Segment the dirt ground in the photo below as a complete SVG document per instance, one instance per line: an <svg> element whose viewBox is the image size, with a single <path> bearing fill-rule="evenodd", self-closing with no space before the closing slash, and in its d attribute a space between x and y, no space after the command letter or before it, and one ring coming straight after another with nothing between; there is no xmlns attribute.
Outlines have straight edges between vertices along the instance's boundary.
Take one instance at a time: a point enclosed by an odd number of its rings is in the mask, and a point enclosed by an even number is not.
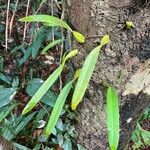
<svg viewBox="0 0 150 150"><path fill-rule="evenodd" d="M132 130L134 129L136 120L138 116L145 108L149 106L150 100L150 91L149 93L150 85L150 10L150 1L133 1L127 0L123 1L115 0L107 0L103 1L97 0L75 0L67 2L68 10L68 17L75 29L83 33L87 38L85 45L80 45L74 42L72 46L80 48L80 52L74 63L75 68L81 66L87 55L98 42L99 42L101 35L110 34L111 43L106 48L102 50L89 88L83 101L78 109L78 123L76 127L79 134L78 142L84 145L89 150L95 150L99 149L104 150L108 150L107 133L105 121L106 119L105 112L105 107L106 99L105 101L106 90L102 83L104 81L115 87L118 91L120 99L120 120L121 124L120 141L120 149L127 149L125 147L131 135ZM131 30L125 29L125 22L129 20L136 26ZM126 121L131 118L130 122Z"/></svg>

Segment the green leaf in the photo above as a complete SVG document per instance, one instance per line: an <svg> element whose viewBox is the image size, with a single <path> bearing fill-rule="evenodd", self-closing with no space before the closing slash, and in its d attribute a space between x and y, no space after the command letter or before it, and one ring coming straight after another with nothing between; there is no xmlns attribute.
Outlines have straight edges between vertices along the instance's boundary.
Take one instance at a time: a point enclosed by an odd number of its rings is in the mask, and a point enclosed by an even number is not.
<svg viewBox="0 0 150 150"><path fill-rule="evenodd" d="M11 139L16 138L17 134L29 123L36 113L36 112L33 113L27 116L25 116L19 115L17 118L17 115L12 114L10 118L9 119L8 121L6 118L2 129L1 135L7 139L8 140L13 140Z"/></svg>
<svg viewBox="0 0 150 150"><path fill-rule="evenodd" d="M31 49L32 53L32 58L35 58L42 44L43 38L44 40L45 32L45 28L43 27L41 27L37 32L35 36L35 38L33 42L29 47Z"/></svg>
<svg viewBox="0 0 150 150"><path fill-rule="evenodd" d="M139 123L137 123L137 128L140 132L140 136L139 137L141 136L143 138L138 140L141 140L143 142L144 142L145 145L149 145L150 147L150 132L145 130L141 127Z"/></svg>
<svg viewBox="0 0 150 150"><path fill-rule="evenodd" d="M16 93L16 89L12 88L0 88L0 96L1 94L0 101L0 108L10 103L13 99Z"/></svg>
<svg viewBox="0 0 150 150"><path fill-rule="evenodd" d="M63 63L51 74L48 78L41 86L35 94L28 103L23 110L22 114L25 114L31 110L40 100L46 93L51 86L53 85L60 75L62 71L66 61L70 58L76 55L78 51L76 50L74 50L70 52L69 53L64 59Z"/></svg>
<svg viewBox="0 0 150 150"><path fill-rule="evenodd" d="M56 40L50 43L42 50L41 54L45 54L48 50L58 44L62 43L64 40L63 39L59 39L57 40Z"/></svg>
<svg viewBox="0 0 150 150"><path fill-rule="evenodd" d="M34 95L38 90L42 84L43 82L44 84L44 81L38 78L33 78L35 79L30 80L27 85L26 91L30 96L34 96ZM40 101L45 104L50 106L53 107L57 98L57 97L52 91L48 90L44 96L42 97Z"/></svg>
<svg viewBox="0 0 150 150"><path fill-rule="evenodd" d="M62 146L63 150L72 150L72 144L70 139L66 138Z"/></svg>
<svg viewBox="0 0 150 150"><path fill-rule="evenodd" d="M143 139L145 145L149 145L150 147L150 132L143 129L142 130L141 135Z"/></svg>
<svg viewBox="0 0 150 150"><path fill-rule="evenodd" d="M48 23L49 26L56 26L65 28L72 31L72 30L68 25L67 23L60 19L56 17L48 15L33 15L19 19L19 21L29 22L33 22L34 21L39 22Z"/></svg>
<svg viewBox="0 0 150 150"><path fill-rule="evenodd" d="M0 108L0 123L4 118L5 120L6 116L18 105L15 103L13 103L4 107Z"/></svg>
<svg viewBox="0 0 150 150"><path fill-rule="evenodd" d="M17 149L22 150L32 150L28 148L27 147L17 143L13 143L13 144Z"/></svg>
<svg viewBox="0 0 150 150"><path fill-rule="evenodd" d="M0 75L0 80L1 80L7 83L7 84L11 84L11 82L10 78L9 78L3 74L1 72Z"/></svg>
<svg viewBox="0 0 150 150"><path fill-rule="evenodd" d="M53 109L47 125L45 129L45 133L44 131L45 136L46 136L48 137L52 132L59 118L59 116L60 116L64 105L67 97L70 91L72 86L73 80L66 85L65 86L61 91L56 101L55 105Z"/></svg>
<svg viewBox="0 0 150 150"><path fill-rule="evenodd" d="M20 122L15 129L17 135L29 122L30 120L31 122L31 119L35 116L36 112L35 112L31 113L31 114L27 116L23 116L20 121Z"/></svg>
<svg viewBox="0 0 150 150"><path fill-rule="evenodd" d="M108 135L109 145L111 150L117 150L119 139L119 110L118 97L116 92L112 87L108 87L107 94L107 121Z"/></svg>
<svg viewBox="0 0 150 150"><path fill-rule="evenodd" d="M72 31L72 33L76 40L80 43L85 43L85 37L80 33L76 31Z"/></svg>
<svg viewBox="0 0 150 150"><path fill-rule="evenodd" d="M64 65L60 65L48 78L41 86L31 99L28 103L23 110L22 114L25 114L31 110L32 110L32 109L40 100L46 93L49 89L54 83L57 79L61 73L63 69Z"/></svg>
<svg viewBox="0 0 150 150"><path fill-rule="evenodd" d="M64 63L69 59L73 57L78 54L78 50L76 49L71 51L64 57L64 59L62 61L62 65Z"/></svg>
<svg viewBox="0 0 150 150"><path fill-rule="evenodd" d="M71 106L72 110L75 110L77 106L81 101L84 95L87 88L93 72L98 58L100 49L101 47L101 45L92 50L88 56L87 57L85 61L81 70L80 75L77 82L74 93L73 92L73 96Z"/></svg>
<svg viewBox="0 0 150 150"><path fill-rule="evenodd" d="M77 79L80 75L81 72L81 68L78 68L80 69L76 70L74 77L74 79Z"/></svg>
<svg viewBox="0 0 150 150"><path fill-rule="evenodd" d="M85 147L80 144L77 144L78 150L87 150Z"/></svg>

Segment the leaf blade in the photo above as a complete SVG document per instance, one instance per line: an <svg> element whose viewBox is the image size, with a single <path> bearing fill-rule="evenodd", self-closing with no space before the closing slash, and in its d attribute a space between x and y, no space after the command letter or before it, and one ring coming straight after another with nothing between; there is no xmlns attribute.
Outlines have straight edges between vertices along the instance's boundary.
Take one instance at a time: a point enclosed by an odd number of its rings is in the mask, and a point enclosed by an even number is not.
<svg viewBox="0 0 150 150"><path fill-rule="evenodd" d="M60 19L56 17L48 15L32 15L30 16L29 16L19 19L19 21L30 22L34 22L32 21L47 23L50 25L48 26L56 26L63 27L67 29L72 31L72 30L67 23Z"/></svg>
<svg viewBox="0 0 150 150"><path fill-rule="evenodd" d="M33 78L33 79L29 81L26 88L26 91L32 98L34 95L38 90L42 84L43 83L45 82L39 78ZM50 106L53 107L57 98L57 97L52 91L48 90L44 96L42 97L40 101L45 104Z"/></svg>
<svg viewBox="0 0 150 150"><path fill-rule="evenodd" d="M85 61L81 70L80 75L79 77L74 91L72 100L71 105L72 110L75 110L77 106L81 101L87 88L93 72L98 58L100 49L101 47L101 45L93 49L87 57Z"/></svg>
<svg viewBox="0 0 150 150"><path fill-rule="evenodd" d="M0 108L7 105L8 104L12 101L16 93L16 89L12 88L0 88L0 95L1 93L0 102Z"/></svg>
<svg viewBox="0 0 150 150"><path fill-rule="evenodd" d="M62 65L58 67L48 78L42 85L31 99L28 103L23 110L22 114L25 114L31 110L40 100L46 93L48 90L54 83L57 79L61 73L63 69L63 65Z"/></svg>
<svg viewBox="0 0 150 150"><path fill-rule="evenodd" d="M40 100L46 93L48 90L54 83L58 78L62 71L64 67L66 61L71 58L75 56L78 52L78 50L73 50L69 52L64 59L63 63L51 74L48 78L41 86L34 95L25 107L22 112L22 114L25 114L29 112Z"/></svg>
<svg viewBox="0 0 150 150"><path fill-rule="evenodd" d="M56 40L50 43L42 50L41 54L45 54L47 50L53 47L58 44L62 43L64 40L63 39L60 39Z"/></svg>
<svg viewBox="0 0 150 150"><path fill-rule="evenodd" d="M119 139L119 108L118 97L116 92L113 88L109 86L107 92L107 104L106 108L107 112L107 123L108 133L108 137L109 143L111 150L117 150Z"/></svg>
<svg viewBox="0 0 150 150"><path fill-rule="evenodd" d="M61 91L57 99L53 109L47 125L45 129L44 135L45 134L47 136L49 136L50 135L58 120L62 110L67 97L71 89L72 85L72 84L74 80L73 80L66 85L65 86Z"/></svg>

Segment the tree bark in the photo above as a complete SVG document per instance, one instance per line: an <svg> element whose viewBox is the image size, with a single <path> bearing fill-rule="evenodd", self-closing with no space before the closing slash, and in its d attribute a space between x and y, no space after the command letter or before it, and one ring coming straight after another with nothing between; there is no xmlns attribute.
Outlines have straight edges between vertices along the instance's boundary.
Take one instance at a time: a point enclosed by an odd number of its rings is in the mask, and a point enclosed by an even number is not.
<svg viewBox="0 0 150 150"><path fill-rule="evenodd" d="M0 150L16 150L16 149L13 144L6 139L4 137L0 136Z"/></svg>
<svg viewBox="0 0 150 150"><path fill-rule="evenodd" d="M87 38L86 43L81 45L74 41L72 46L80 49L80 53L75 59L73 64L76 68L80 66L81 67L87 55L97 43L103 35L108 34L110 35L111 43L102 50L97 63L95 71L83 101L79 106L77 111L79 123L75 126L79 134L78 138L78 142L84 145L89 150L107 150L108 148L105 107L106 101L106 90L102 83L104 81L108 83L117 89L120 101L120 122L121 126L119 148L121 150L125 148L131 136L131 134L136 124L136 121L139 115L146 107L150 106L150 41L149 43L150 35L150 20L149 1L134 1L126 0L122 1L116 0L104 0L106 1L98 0L73 0L67 2L68 13L68 17L74 28L84 34ZM130 30L126 29L125 24L128 20L133 22L136 27Z"/></svg>

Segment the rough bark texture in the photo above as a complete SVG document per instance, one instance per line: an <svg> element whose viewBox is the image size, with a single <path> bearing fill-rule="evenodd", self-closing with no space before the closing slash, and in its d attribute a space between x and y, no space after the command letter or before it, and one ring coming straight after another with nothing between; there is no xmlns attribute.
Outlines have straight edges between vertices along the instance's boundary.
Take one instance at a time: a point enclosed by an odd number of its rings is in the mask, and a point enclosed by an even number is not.
<svg viewBox="0 0 150 150"><path fill-rule="evenodd" d="M16 149L13 144L6 139L1 136L0 137L0 150L16 150Z"/></svg>
<svg viewBox="0 0 150 150"><path fill-rule="evenodd" d="M80 52L74 61L74 66L77 67L81 66L87 55L97 43L102 35L109 34L112 42L106 48L102 50L94 73L85 97L83 101L77 109L79 119L77 126L78 134L79 132L78 142L84 145L88 150L107 150L108 148L106 124L105 105L106 99L105 101L106 90L101 83L104 81L114 86L118 91L120 99L120 120L121 124L120 141L120 150L124 149L131 135L131 133L135 125L136 120L138 116L150 103L150 78L149 74L150 70L150 21L149 1L142 1L138 0L134 1L126 0L122 1L116 0L72 0L67 2L68 10L68 16L69 20L76 29L86 35L87 39L85 45L80 45L74 41L73 46L79 48ZM127 20L133 21L135 29L129 30L125 29L124 25ZM141 71L143 76L139 79L138 76ZM130 122L126 121L131 118ZM134 81L136 80L140 80L140 82ZM136 85L140 83L141 86ZM132 90L135 86L136 88Z"/></svg>

